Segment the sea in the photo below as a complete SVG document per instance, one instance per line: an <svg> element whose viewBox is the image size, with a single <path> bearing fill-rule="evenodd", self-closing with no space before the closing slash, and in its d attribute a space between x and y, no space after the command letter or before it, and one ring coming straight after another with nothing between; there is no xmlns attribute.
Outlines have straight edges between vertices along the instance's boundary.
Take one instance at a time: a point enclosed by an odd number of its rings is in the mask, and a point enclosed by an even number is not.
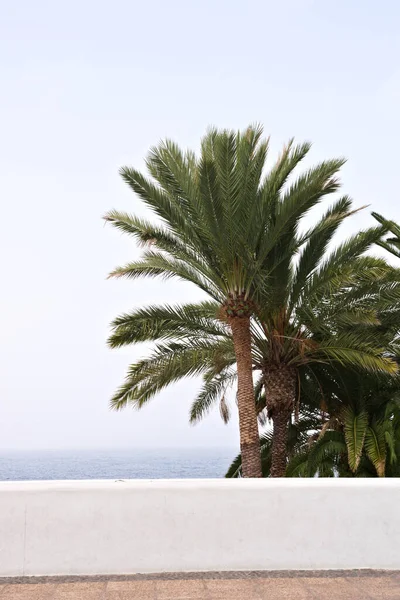
<svg viewBox="0 0 400 600"><path fill-rule="evenodd" d="M222 478L238 451L234 449L211 448L191 449L169 449L83 450L9 451L0 451L0 481L43 480L117 479L204 478Z"/></svg>

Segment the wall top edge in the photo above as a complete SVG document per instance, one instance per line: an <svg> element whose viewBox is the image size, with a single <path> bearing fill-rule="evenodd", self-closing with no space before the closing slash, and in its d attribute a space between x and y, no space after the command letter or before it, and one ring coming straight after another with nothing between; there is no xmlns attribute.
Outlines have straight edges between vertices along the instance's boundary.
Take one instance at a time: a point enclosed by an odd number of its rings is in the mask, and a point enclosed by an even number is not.
<svg viewBox="0 0 400 600"><path fill-rule="evenodd" d="M375 478L358 479L322 478L284 478L282 479L170 479L80 480L34 481L0 481L0 492L27 491L25 492L62 491L109 490L147 490L208 489L222 490L228 488L239 490L259 489L267 491L271 489L290 489L307 488L312 489L331 488L364 488L368 489L391 488L400 488L400 478L379 479Z"/></svg>

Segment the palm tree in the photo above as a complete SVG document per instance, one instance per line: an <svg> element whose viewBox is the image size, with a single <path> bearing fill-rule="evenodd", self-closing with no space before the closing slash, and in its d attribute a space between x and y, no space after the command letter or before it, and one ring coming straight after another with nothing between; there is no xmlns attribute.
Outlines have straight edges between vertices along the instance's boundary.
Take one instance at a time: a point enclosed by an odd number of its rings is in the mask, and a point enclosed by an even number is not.
<svg viewBox="0 0 400 600"><path fill-rule="evenodd" d="M155 246L145 250L142 259L115 270L111 276L134 278L141 276L177 278L193 283L217 303L220 314L231 330L237 369L237 392L243 472L246 477L261 477L260 447L254 399L250 325L251 317L272 300L276 286L270 285L278 273L278 266L286 264L298 247L301 240L296 234L299 220L325 196L336 191L339 185L336 175L343 163L342 159L323 162L308 171L288 187L287 178L310 150L308 143L297 146L290 142L273 168L264 175L268 141L261 141L262 129L257 125L241 132L211 130L202 140L200 158L192 152L182 152L175 143L168 141L151 150L146 162L151 179L146 178L137 170L127 167L121 168L121 175L129 186L162 221L159 225L116 211L109 212L105 217L108 222L143 243ZM126 392L124 386L117 395L117 400Z"/></svg>
<svg viewBox="0 0 400 600"><path fill-rule="evenodd" d="M289 459L286 471L286 477L400 477L400 383L398 377L375 375L360 376L347 370L321 366L324 373L320 373L323 389L317 383L314 378L301 377L301 413L297 421L289 425L288 445ZM268 477L271 472L272 448L272 431L267 431L260 439L263 476ZM241 477L241 458L240 453L233 461L226 474L228 478Z"/></svg>
<svg viewBox="0 0 400 600"><path fill-rule="evenodd" d="M264 335L262 372L264 377L267 409L273 421L274 429L271 476L283 476L286 468L286 449L288 425L299 392L298 381L301 370L315 377L315 364L323 363L344 365L348 368L369 371L395 371L397 367L394 361L385 355L391 341L390 334L382 330L379 310L393 306L393 284L399 298L399 273L389 272L385 263L372 257L359 256L382 233L374 229L362 232L340 246L329 257L325 257L326 246L335 227L317 242L311 238L304 247L296 265L294 255L276 279L275 302L264 307L260 315Z"/></svg>
<svg viewBox="0 0 400 600"><path fill-rule="evenodd" d="M287 467L287 476L316 476L373 477L400 476L400 389L398 377L371 376L355 377L343 371L330 374L331 387L326 394L328 408L325 417L310 435L308 440L297 446L292 460Z"/></svg>
<svg viewBox="0 0 400 600"><path fill-rule="evenodd" d="M400 283L400 271L389 267L384 261L370 257L362 257L353 259L351 279L346 271L333 267L324 293L308 296L296 305L290 326L296 324L303 337L291 335L282 355L296 371L298 381L306 376L322 389L324 383L322 367L344 365L354 371L375 372L396 371L396 365L392 358L399 315ZM137 310L116 319L113 324L113 332L109 340L111 348L147 341L157 342L154 352L132 366L125 383L113 398L113 408L120 409L129 403L139 408L164 388L180 378L198 374L203 374L203 385L191 408L190 421L194 423L203 417L212 405L219 400L221 413L225 421L229 416L229 408L226 401L226 389L236 383L235 356L229 327L219 314L218 303L207 302L173 307L154 306ZM265 365L271 361L270 344L265 328L253 316L252 325L252 365L256 375L255 396L256 411L263 417L268 397L264 376ZM304 393L292 398L291 411L299 412L297 399L302 400ZM360 241L357 236L345 244L346 248ZM290 433L292 424L289 417L284 434ZM274 427L274 435L268 438L272 448L276 431ZM286 443L282 452L286 468ZM323 261L324 269L332 257ZM333 252L336 257L341 255L338 249ZM364 244L371 238L365 235ZM391 354L384 357L383 350Z"/></svg>

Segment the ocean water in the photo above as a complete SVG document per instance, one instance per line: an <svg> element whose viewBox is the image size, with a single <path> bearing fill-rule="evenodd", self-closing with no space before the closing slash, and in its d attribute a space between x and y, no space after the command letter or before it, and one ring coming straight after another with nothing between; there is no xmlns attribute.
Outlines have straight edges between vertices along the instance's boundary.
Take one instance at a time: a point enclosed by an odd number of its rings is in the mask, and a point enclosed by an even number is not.
<svg viewBox="0 0 400 600"><path fill-rule="evenodd" d="M120 479L185 478L222 478L237 452L233 449L128 449L130 450L32 451L0 451L0 481L33 480L94 479Z"/></svg>

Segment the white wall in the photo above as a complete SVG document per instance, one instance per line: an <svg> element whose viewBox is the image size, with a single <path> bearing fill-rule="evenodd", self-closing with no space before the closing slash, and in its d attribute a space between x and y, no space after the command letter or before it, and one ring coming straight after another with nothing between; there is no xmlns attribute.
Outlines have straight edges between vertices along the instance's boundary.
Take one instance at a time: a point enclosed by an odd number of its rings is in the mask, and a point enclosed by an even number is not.
<svg viewBox="0 0 400 600"><path fill-rule="evenodd" d="M0 576L96 574L117 574L172 571L305 569L350 569L357 568L400 569L400 480L288 479L284 480L197 480L21 482L0 483Z"/></svg>

